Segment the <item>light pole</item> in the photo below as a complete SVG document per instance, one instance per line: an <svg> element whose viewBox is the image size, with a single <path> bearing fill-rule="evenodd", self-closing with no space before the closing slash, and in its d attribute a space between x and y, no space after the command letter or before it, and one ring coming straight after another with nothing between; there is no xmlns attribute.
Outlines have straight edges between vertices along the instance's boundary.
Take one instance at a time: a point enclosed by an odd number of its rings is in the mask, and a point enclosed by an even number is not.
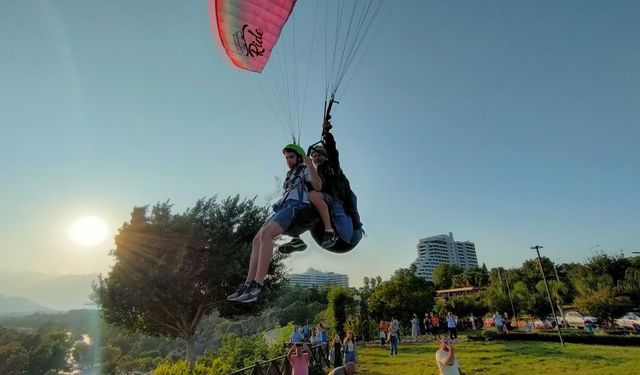
<svg viewBox="0 0 640 375"><path fill-rule="evenodd" d="M539 263L541 270L542 275L549 302L551 307L553 316L556 323L556 326L562 347L564 344L560 326L558 321L553 304L550 292L546 278L541 260L539 249L544 247L539 245L535 245L530 248L536 250Z"/></svg>
<svg viewBox="0 0 640 375"><path fill-rule="evenodd" d="M567 324L565 316L563 307L561 306L560 299L559 295L556 292L556 297L558 305L558 308L562 318L564 327L567 328ZM561 285L556 265L556 262L553 262L554 269L555 275L558 284L558 288Z"/></svg>

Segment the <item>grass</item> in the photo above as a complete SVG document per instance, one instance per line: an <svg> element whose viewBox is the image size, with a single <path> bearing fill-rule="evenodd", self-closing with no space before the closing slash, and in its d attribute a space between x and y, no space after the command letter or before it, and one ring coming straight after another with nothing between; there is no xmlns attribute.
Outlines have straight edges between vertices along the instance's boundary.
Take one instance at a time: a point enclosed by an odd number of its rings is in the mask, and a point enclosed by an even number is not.
<svg viewBox="0 0 640 375"><path fill-rule="evenodd" d="M497 375L501 374L550 375L558 374L567 375L571 374L592 375L619 374L640 374L640 348L575 344L568 344L563 348L557 343L515 341L511 342L459 342L455 347L462 371L466 374L488 374ZM390 357L388 348L368 346L358 350L359 373L365 375L438 375L438 370L435 361L435 352L438 348L437 343L421 344L400 344L398 350L399 356Z"/></svg>

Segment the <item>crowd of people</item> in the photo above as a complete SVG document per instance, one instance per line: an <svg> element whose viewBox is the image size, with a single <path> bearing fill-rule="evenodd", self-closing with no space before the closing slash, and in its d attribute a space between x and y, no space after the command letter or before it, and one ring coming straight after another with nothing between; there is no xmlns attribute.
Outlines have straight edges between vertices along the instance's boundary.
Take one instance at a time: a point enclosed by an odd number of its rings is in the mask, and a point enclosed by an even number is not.
<svg viewBox="0 0 640 375"><path fill-rule="evenodd" d="M355 336L352 331L347 331L342 338L336 333L330 343L328 340L328 332L322 323L311 327L309 325L295 326L289 338L289 343L290 348L287 357L290 362L293 375L307 375L310 362L310 348L319 344L328 343L328 359L333 369L330 374L335 375L349 375L354 373L357 360L357 349Z"/></svg>
<svg viewBox="0 0 640 375"><path fill-rule="evenodd" d="M314 326L305 325L295 326L288 343L290 347L287 355L292 371L292 375L308 375L312 357L311 348L318 345L327 344L328 352L328 359L333 369L329 373L329 375L351 375L356 372L357 356L357 348L355 336L352 331L347 331L342 339L337 333L329 343L328 340L328 332L322 323ZM415 313L410 322L411 336L415 337L420 333L431 334L439 340L439 348L435 354L436 364L441 375L460 374L460 366L455 354L453 343L457 338L457 325L462 322L449 311L445 317L437 314L425 314L425 318L420 322ZM401 333L401 324L397 319L393 318L389 321L380 320L379 328L380 346L389 345L391 356L397 356ZM440 333L444 334L448 332L448 338L440 336Z"/></svg>

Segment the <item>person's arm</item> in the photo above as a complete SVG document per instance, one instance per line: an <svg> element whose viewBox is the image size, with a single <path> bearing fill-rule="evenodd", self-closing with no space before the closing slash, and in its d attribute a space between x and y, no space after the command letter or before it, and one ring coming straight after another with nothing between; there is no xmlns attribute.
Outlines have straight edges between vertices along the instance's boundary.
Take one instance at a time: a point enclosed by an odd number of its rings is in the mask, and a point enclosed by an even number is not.
<svg viewBox="0 0 640 375"><path fill-rule="evenodd" d="M448 366L452 366L454 362L455 358L454 350L453 346L449 343L448 345L449 349L447 357L445 359L445 364Z"/></svg>
<svg viewBox="0 0 640 375"><path fill-rule="evenodd" d="M339 157L339 153L337 149L336 142L334 136L330 132L331 125L327 121L323 125L323 129L322 138L327 156L332 168L337 171L340 167Z"/></svg>
<svg viewBox="0 0 640 375"><path fill-rule="evenodd" d="M289 351L287 353L287 358L290 362L291 361L291 357L293 353L295 347L295 343L291 343L293 344L291 345Z"/></svg>
<svg viewBox="0 0 640 375"><path fill-rule="evenodd" d="M313 164L312 160L309 156L304 158L304 163L306 166L309 173L308 178L309 176L309 181L311 184L314 190L319 191L323 190L322 189L322 181L318 173L316 168Z"/></svg>

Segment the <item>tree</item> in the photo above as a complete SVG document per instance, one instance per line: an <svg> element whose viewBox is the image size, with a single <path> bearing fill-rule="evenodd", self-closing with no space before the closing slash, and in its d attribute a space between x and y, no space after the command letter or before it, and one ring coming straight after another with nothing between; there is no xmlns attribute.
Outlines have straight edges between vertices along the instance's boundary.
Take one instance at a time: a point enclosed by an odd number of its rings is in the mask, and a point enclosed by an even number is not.
<svg viewBox="0 0 640 375"><path fill-rule="evenodd" d="M327 298L328 298L328 305L325 314L325 320L329 327L333 327L335 331L340 337L344 337L345 326L349 313L354 313L356 305L351 289L338 286L332 286L329 290Z"/></svg>
<svg viewBox="0 0 640 375"><path fill-rule="evenodd" d="M604 286L585 294L580 295L575 301L575 303L581 310L593 315L599 319L603 323L610 325L614 319L619 317L626 313L628 309L632 306L631 301L628 297L624 296L615 295L610 287Z"/></svg>
<svg viewBox="0 0 640 375"><path fill-rule="evenodd" d="M416 275L415 270L415 264L409 268L402 268L396 271L392 276L390 280L383 282L375 289L369 299L369 306L370 316L377 320L382 319L399 318L397 319L408 321L411 317L413 313L420 314L431 310L434 304L434 300L435 290L433 284Z"/></svg>
<svg viewBox="0 0 640 375"><path fill-rule="evenodd" d="M640 306L640 266L638 269L632 268L626 269L624 280L619 281L616 287L615 291L617 294L627 296L632 302L636 306Z"/></svg>
<svg viewBox="0 0 640 375"><path fill-rule="evenodd" d="M454 275L462 274L463 270L460 266L454 264L444 263L439 263L434 269L432 275L432 279L436 289L444 289L451 288Z"/></svg>
<svg viewBox="0 0 640 375"><path fill-rule="evenodd" d="M484 294L484 300L485 304L491 312L495 311L502 312L511 310L511 306L506 292L504 292L499 283L494 283L488 287Z"/></svg>
<svg viewBox="0 0 640 375"><path fill-rule="evenodd" d="M488 272L485 267L484 269L476 267L468 267L463 270L462 273L456 274L452 277L451 281L452 287L483 287L489 284L489 276Z"/></svg>
<svg viewBox="0 0 640 375"><path fill-rule="evenodd" d="M156 204L147 215L147 207L134 208L130 222L123 225L115 238L116 248L111 254L115 262L107 277L100 277L98 285L94 286L96 302L101 306L104 318L108 322L131 332L138 332L148 335L183 339L186 343L186 358L192 364L195 358L194 337L198 324L204 316L216 310L225 316L258 311L259 304L233 304L226 301L226 294L245 278L252 240L266 217L266 210L255 205L254 200L240 200L239 195L219 201L215 198L198 201L194 207L181 214L172 214L170 202ZM284 280L283 255L276 254L269 268L269 276L264 283L271 289L277 289Z"/></svg>

